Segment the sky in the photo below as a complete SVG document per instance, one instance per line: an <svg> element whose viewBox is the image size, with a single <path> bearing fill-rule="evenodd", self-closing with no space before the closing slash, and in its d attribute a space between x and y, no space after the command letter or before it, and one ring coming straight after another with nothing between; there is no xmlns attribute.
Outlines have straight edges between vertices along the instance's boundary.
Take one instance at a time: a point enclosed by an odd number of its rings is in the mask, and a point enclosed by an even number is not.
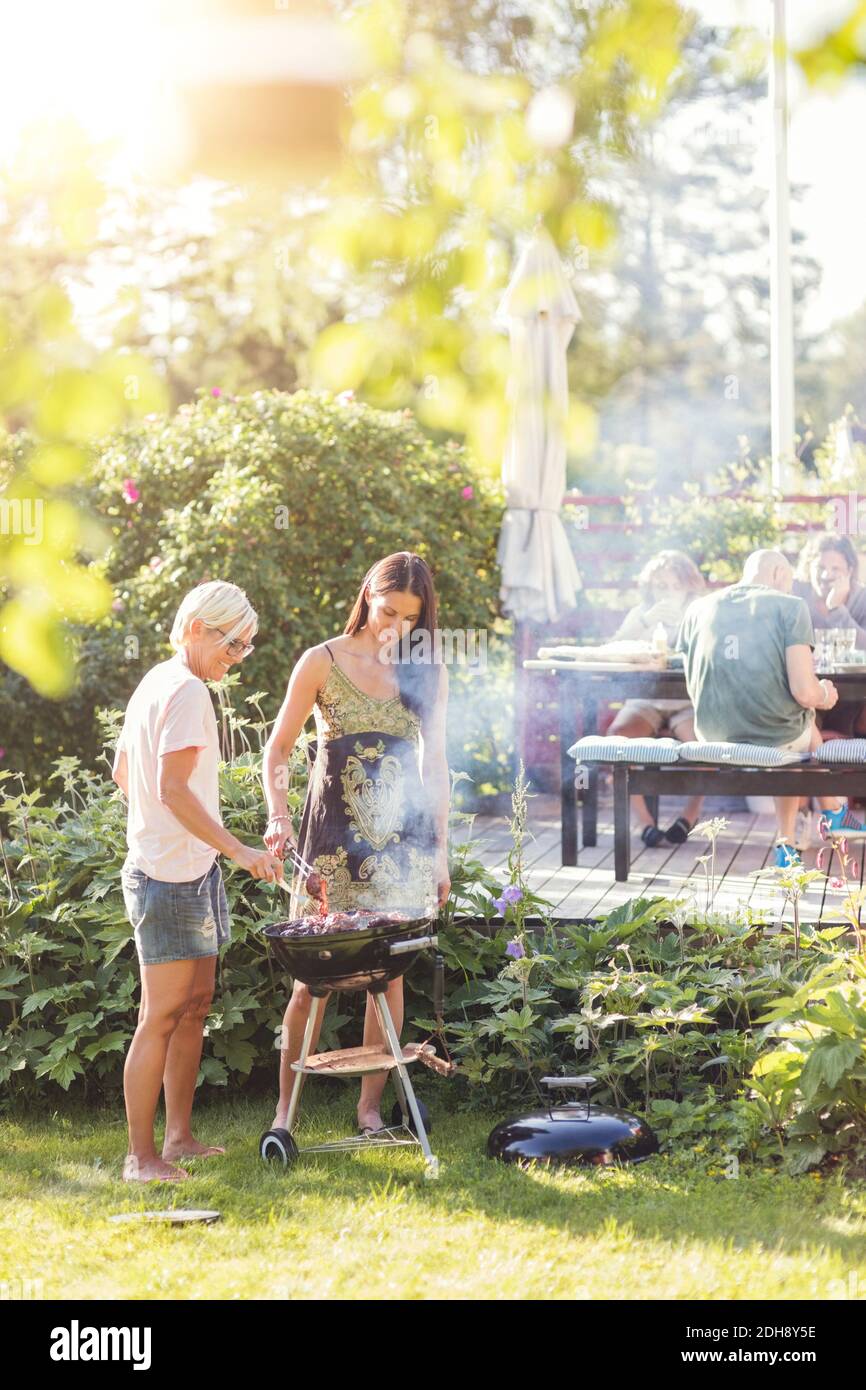
<svg viewBox="0 0 866 1390"><path fill-rule="evenodd" d="M76 0L26 0L4 14L7 60L0 92L0 159L26 119L67 107L95 134L124 136L130 161L145 169L154 150L167 144L160 122L172 119L159 75L167 46L152 16L172 7L167 0ZM795 210L796 226L807 236L807 248L822 266L822 281L804 324L808 332L819 332L866 301L866 257L863 253L863 202L859 170L863 134L866 130L866 72L849 77L843 87L831 95L810 93L796 70L790 68L790 179L808 188ZM855 0L787 0L789 40L794 46L815 39L822 28L850 13ZM750 23L766 34L773 0L693 0L693 6L708 23ZM756 177L769 185L770 114L767 110L767 135Z"/></svg>

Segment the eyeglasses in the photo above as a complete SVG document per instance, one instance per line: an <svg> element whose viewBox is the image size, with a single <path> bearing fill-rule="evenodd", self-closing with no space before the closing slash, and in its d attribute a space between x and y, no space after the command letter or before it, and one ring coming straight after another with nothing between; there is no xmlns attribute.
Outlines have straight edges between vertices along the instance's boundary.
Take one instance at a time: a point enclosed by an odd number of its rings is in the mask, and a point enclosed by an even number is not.
<svg viewBox="0 0 866 1390"><path fill-rule="evenodd" d="M233 657L245 657L252 653L255 649L253 644L245 643L239 639L232 639L227 641L226 646L227 653ZM211 625L207 625L210 629L219 632L225 639L228 635L221 629Z"/></svg>

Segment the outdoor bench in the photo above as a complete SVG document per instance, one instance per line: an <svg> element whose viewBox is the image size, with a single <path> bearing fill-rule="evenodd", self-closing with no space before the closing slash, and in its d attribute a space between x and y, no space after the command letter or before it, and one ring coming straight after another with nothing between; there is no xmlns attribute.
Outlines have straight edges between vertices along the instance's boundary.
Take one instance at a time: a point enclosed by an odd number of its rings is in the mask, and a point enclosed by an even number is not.
<svg viewBox="0 0 866 1390"><path fill-rule="evenodd" d="M775 748L747 744L684 742L669 738L636 739L590 735L580 739L567 750L579 768L609 764L613 774L614 828L614 865L616 881L628 880L630 861L630 795L688 795L853 796L866 792L866 739L829 740L813 753L787 753ZM577 777L578 792L583 783Z"/></svg>

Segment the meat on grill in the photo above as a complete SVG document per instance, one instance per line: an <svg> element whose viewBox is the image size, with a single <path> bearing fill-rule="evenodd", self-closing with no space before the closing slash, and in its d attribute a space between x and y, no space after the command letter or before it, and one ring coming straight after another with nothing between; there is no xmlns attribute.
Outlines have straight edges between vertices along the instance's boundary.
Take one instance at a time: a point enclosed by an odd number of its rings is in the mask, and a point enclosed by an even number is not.
<svg viewBox="0 0 866 1390"><path fill-rule="evenodd" d="M307 936L366 929L372 926L396 925L413 920L404 913L385 913L366 910L355 910L347 912L336 911L325 914L308 915L288 923L279 934L283 937Z"/></svg>

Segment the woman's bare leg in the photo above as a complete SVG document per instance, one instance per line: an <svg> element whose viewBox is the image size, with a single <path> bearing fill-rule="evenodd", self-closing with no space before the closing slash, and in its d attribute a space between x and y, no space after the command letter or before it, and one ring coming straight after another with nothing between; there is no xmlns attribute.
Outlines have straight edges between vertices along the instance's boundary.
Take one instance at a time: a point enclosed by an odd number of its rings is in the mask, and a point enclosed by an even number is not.
<svg viewBox="0 0 866 1390"><path fill-rule="evenodd" d="M382 1126L380 1109L382 1096L388 1077L387 1072L366 1074L362 1081L357 1113L359 1127L376 1129ZM404 1011L403 990L403 981L401 977L390 983L384 994L392 1017L398 1038L402 1028ZM364 1045L381 1045L385 1043L372 999L368 993L366 1004L364 1036Z"/></svg>
<svg viewBox="0 0 866 1390"><path fill-rule="evenodd" d="M157 1155L154 1140L154 1121L171 1039L192 998L197 964L195 960L181 960L149 965L141 967L142 993L138 1024L127 1054L124 1069L124 1091L129 1132L128 1154L124 1167L124 1179L131 1181L147 1181L157 1178L185 1178L185 1171Z"/></svg>
<svg viewBox="0 0 866 1390"><path fill-rule="evenodd" d="M633 712L621 710L615 717L607 732L608 736L620 736L634 738L647 738L656 736L656 731L650 721ZM651 826L655 824L643 796L635 795L630 798L632 809L636 814L641 826Z"/></svg>
<svg viewBox="0 0 866 1390"><path fill-rule="evenodd" d="M291 1065L298 1060L313 998L307 986L298 981L295 985L284 1016L280 1039L279 1096L272 1128L285 1128L291 1094L297 1074L291 1070ZM329 995L321 999L310 1050L316 1050L324 1015L324 1011Z"/></svg>
<svg viewBox="0 0 866 1390"><path fill-rule="evenodd" d="M164 1073L166 1127L162 1155L169 1162L188 1157L209 1156L226 1152L222 1146L205 1146L195 1139L191 1130L191 1115L203 1044L203 1027L212 1003L217 955L196 959L191 997L169 1042Z"/></svg>

